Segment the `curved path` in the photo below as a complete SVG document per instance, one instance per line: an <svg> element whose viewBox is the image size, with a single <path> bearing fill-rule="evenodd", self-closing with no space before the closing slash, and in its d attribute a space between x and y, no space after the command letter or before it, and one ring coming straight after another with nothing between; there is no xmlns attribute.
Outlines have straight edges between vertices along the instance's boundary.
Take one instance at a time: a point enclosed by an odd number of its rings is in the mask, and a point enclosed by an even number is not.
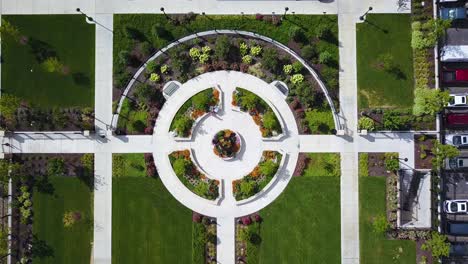
<svg viewBox="0 0 468 264"><path fill-rule="evenodd" d="M339 115L325 85L312 67L294 51L285 45L273 39L253 32L237 30L229 30L221 29L219 30L213 30L195 33L179 39L171 43L157 52L144 63L137 71L127 85L118 103L117 111L112 118L112 128L116 129L117 127L119 115L124 101L131 88L135 83L137 78L146 68L148 62L153 60L166 53L166 51L182 43L187 42L200 37L206 36L223 34L238 35L261 40L269 43L286 52L304 65L304 66L314 78L325 95L333 114L335 129L339 131L342 127Z"/></svg>
<svg viewBox="0 0 468 264"><path fill-rule="evenodd" d="M201 75L182 85L168 100L159 114L153 136L155 142L166 142L152 151L161 179L173 196L183 204L193 210L205 215L216 217L228 216L233 217L243 216L260 210L272 202L285 188L295 168L299 149L299 139L298 132L294 117L279 91L274 87L251 75L232 71L218 71ZM195 129L192 141L184 142L177 142L169 131L170 125L179 108L191 97L204 89L215 86L223 91L224 110L218 116L209 116L199 123ZM281 151L287 155L287 161L284 166L279 172L275 183L269 190L250 202L241 204L235 202L232 192L232 180L241 178L253 169L260 159L263 150L272 150ZM259 128L248 114L235 111L231 108L232 94L236 87L241 87L257 94L275 108L286 125L283 137L276 141L264 141L260 135ZM192 149L198 163L204 171L208 173L208 177L222 180L221 199L217 202L210 201L200 197L188 190L176 176L169 161L168 155L174 151L184 149ZM211 143L212 136L221 129L231 129L239 132L245 144L239 158L232 161L224 161L213 154Z"/></svg>

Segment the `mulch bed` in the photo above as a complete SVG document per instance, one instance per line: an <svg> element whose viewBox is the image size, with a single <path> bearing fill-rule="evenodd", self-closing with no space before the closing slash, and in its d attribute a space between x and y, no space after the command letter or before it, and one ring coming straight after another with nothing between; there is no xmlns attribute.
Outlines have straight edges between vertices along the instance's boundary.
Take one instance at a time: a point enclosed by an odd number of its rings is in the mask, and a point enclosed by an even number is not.
<svg viewBox="0 0 468 264"><path fill-rule="evenodd" d="M431 151L434 145L434 140L436 140L436 137L432 135L429 136L425 135L416 135L414 136L415 142L414 154L415 162L415 168L418 169L431 169L432 167L432 160L434 156L434 155Z"/></svg>
<svg viewBox="0 0 468 264"><path fill-rule="evenodd" d="M385 153L368 153L368 170L369 176L388 176L392 174L392 172L387 171L385 168L385 161L384 163L385 157Z"/></svg>
<svg viewBox="0 0 468 264"><path fill-rule="evenodd" d="M13 161L18 162L22 164L24 169L32 175L45 175L47 172L47 163L49 159L54 158L61 158L64 160L65 168L65 176L72 177L81 175L81 163L80 159L84 154L13 154Z"/></svg>

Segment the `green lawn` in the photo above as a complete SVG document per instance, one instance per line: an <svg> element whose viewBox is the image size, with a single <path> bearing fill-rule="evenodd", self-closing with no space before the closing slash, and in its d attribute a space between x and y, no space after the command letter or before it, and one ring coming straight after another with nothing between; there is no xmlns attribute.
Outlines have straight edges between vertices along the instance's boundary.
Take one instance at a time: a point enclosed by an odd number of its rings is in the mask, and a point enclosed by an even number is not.
<svg viewBox="0 0 468 264"><path fill-rule="evenodd" d="M372 219L377 216L384 214L386 210L385 193L385 177L359 177L360 216L360 255L362 264L373 264L377 263L386 264L391 264L396 263L393 259L398 253L400 256L397 263L406 264L404 263L413 264L416 262L416 250L414 241L404 240L391 240L387 239L382 235L377 234L373 232ZM400 248L402 252L399 254Z"/></svg>
<svg viewBox="0 0 468 264"><path fill-rule="evenodd" d="M1 83L3 92L13 94L33 104L43 108L55 107L92 107L94 103L94 92L95 26L86 23L84 17L80 15L6 15L1 18L8 21L18 29L21 36L27 37L27 43L20 43L10 38L4 38L2 44L2 64ZM69 69L68 74L46 72L40 62L49 57L57 57L61 63Z"/></svg>
<svg viewBox="0 0 468 264"><path fill-rule="evenodd" d="M133 110L128 99L125 99L122 105L121 111L119 116L118 123L117 127L121 129L125 129L127 133L131 134L134 133L139 133L143 132L146 126L147 119L148 115L148 112L134 109Z"/></svg>
<svg viewBox="0 0 468 264"><path fill-rule="evenodd" d="M112 208L113 212L112 221L112 263L116 264L141 263L178 263L182 264L191 263L192 255L192 232L191 211L183 206L171 196L160 180L147 177L144 170L139 170L140 166L144 166L144 159L143 154L125 154L125 164L134 164L126 167L125 177L113 177L113 183Z"/></svg>
<svg viewBox="0 0 468 264"><path fill-rule="evenodd" d="M370 14L366 17L368 22L357 24L357 58L359 105L360 108L392 107L411 107L413 103L413 66L412 57L410 16L406 14ZM378 64L382 63L381 56L385 54L391 55L395 71L384 71Z"/></svg>
<svg viewBox="0 0 468 264"><path fill-rule="evenodd" d="M337 153L309 153L308 156L310 159L309 163L303 174L305 176L314 176L312 177L321 176L333 176L338 177L340 174L340 155Z"/></svg>
<svg viewBox="0 0 468 264"><path fill-rule="evenodd" d="M339 155L332 153L311 155L311 165L302 176L292 178L285 191L270 205L260 212L264 220L261 225L260 235L262 239L260 246L258 263L283 263L287 264L322 263L341 263L340 224L340 179L339 174L335 177L321 168L314 171L311 167L325 161L338 160L339 165Z"/></svg>
<svg viewBox="0 0 468 264"><path fill-rule="evenodd" d="M42 240L53 249L53 257L46 258L41 260L35 258L34 263L60 264L64 263L73 264L89 263L91 255L91 246L93 234L93 195L88 186L77 178L73 177L51 177L50 180L55 190L53 195L41 193L35 190L33 197L34 211L34 217L33 232ZM82 220L71 227L65 228L63 222L63 214L70 211L80 211L82 214Z"/></svg>

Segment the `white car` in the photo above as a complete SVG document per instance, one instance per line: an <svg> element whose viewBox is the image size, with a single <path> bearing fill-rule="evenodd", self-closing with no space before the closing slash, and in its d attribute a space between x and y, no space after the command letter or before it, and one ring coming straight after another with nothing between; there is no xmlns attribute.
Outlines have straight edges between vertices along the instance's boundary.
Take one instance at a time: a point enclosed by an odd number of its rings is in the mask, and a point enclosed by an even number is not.
<svg viewBox="0 0 468 264"><path fill-rule="evenodd" d="M457 158L452 158L448 159L448 162L446 162L446 169L449 170L464 169L468 168L468 157L455 157Z"/></svg>
<svg viewBox="0 0 468 264"><path fill-rule="evenodd" d="M455 146L460 148L461 147L468 147L468 134L447 134L445 138L447 144Z"/></svg>
<svg viewBox="0 0 468 264"><path fill-rule="evenodd" d="M460 106L467 106L467 95L462 94L462 95L451 94L450 97L448 104L449 107Z"/></svg>
<svg viewBox="0 0 468 264"><path fill-rule="evenodd" d="M444 203L444 211L447 213L457 214L458 213L467 213L467 210L468 200L446 200Z"/></svg>

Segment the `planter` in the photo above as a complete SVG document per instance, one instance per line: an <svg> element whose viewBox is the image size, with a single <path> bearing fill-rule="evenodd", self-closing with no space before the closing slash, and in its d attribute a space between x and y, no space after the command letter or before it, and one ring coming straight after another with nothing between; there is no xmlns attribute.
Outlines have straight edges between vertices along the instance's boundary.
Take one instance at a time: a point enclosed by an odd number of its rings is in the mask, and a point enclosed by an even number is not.
<svg viewBox="0 0 468 264"><path fill-rule="evenodd" d="M216 133L212 140L213 148L214 153L218 156L224 160L230 160L235 158L241 148L241 140L239 134L231 130L225 129L227 130L222 130Z"/></svg>

